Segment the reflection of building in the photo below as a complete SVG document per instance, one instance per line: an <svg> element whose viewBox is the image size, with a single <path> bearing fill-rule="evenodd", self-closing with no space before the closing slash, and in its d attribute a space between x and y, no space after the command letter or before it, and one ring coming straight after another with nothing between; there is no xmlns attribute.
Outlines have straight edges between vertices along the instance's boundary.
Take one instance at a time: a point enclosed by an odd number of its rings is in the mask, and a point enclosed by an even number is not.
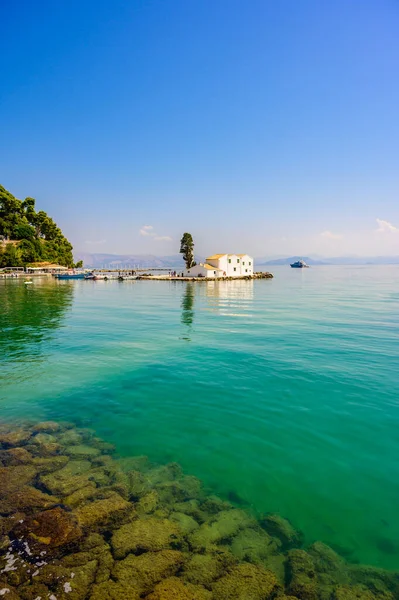
<svg viewBox="0 0 399 600"><path fill-rule="evenodd" d="M254 280L240 280L238 281L218 281L208 282L206 286L206 296L211 297L216 297L222 299L231 300L236 299L249 300L253 300Z"/></svg>
<svg viewBox="0 0 399 600"><path fill-rule="evenodd" d="M253 274L253 258L246 254L216 254L206 258L206 263L202 263L186 270L185 275L193 277L204 277L208 278L223 277L236 277L249 276Z"/></svg>

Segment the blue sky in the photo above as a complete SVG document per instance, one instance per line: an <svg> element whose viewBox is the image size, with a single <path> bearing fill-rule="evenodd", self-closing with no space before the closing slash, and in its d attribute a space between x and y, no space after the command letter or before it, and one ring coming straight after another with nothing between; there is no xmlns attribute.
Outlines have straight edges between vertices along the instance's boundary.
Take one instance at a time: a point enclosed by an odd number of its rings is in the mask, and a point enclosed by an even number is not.
<svg viewBox="0 0 399 600"><path fill-rule="evenodd" d="M18 197L33 196L56 220L80 252L175 254L179 249L179 237L185 230L193 233L199 253L246 252L259 256L296 253L341 254L399 254L399 3L395 0L136 0L3 1L0 6L2 33L0 41L0 182Z"/></svg>

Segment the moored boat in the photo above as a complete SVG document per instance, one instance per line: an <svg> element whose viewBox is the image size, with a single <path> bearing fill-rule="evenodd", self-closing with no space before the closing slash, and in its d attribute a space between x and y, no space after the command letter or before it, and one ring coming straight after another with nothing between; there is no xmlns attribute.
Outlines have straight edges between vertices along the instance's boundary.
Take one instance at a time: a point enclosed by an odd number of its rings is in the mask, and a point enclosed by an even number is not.
<svg viewBox="0 0 399 600"><path fill-rule="evenodd" d="M71 273L67 274L56 274L55 277L56 279L63 280L70 280L81 279L85 279L86 275L85 273Z"/></svg>
<svg viewBox="0 0 399 600"><path fill-rule="evenodd" d="M291 264L290 263L291 268L309 268L309 265L308 265L301 259L297 261Z"/></svg>

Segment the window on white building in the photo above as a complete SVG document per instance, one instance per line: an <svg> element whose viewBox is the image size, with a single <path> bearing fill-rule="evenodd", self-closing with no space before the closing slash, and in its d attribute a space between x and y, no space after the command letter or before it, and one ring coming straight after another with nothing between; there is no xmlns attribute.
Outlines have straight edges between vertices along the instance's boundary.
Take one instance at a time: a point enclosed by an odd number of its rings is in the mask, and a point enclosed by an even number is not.
<svg viewBox="0 0 399 600"><path fill-rule="evenodd" d="M236 268L234 266L234 271L236 271Z"/></svg>

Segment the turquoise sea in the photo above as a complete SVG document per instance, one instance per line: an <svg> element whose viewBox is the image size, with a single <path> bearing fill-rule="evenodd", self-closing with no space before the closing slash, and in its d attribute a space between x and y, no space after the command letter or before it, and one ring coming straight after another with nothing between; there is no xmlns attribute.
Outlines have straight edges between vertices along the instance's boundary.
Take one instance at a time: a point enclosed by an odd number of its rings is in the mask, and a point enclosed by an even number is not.
<svg viewBox="0 0 399 600"><path fill-rule="evenodd" d="M156 281L108 282L37 280L27 287L21 280L0 280L0 419L14 421L23 418L66 420L94 428L100 436L115 444L121 455L146 454L156 462L178 461L188 473L200 477L210 490L257 513L278 511L304 532L307 541L323 540L349 559L394 569L399 567L399 266L334 267L330 266L299 270L276 266L274 280L185 283Z"/></svg>

